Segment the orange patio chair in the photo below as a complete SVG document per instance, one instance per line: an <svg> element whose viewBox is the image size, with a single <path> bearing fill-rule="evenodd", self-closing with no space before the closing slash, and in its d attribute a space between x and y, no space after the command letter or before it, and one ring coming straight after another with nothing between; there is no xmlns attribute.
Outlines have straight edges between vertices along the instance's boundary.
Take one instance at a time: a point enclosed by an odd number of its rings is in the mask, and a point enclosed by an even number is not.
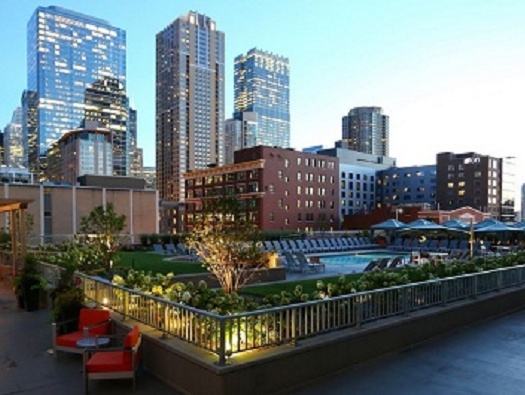
<svg viewBox="0 0 525 395"><path fill-rule="evenodd" d="M57 356L57 351L62 351L76 353L83 353L84 349L76 345L81 338L94 337L101 335L108 335L112 333L112 328L109 310L84 308L80 310L80 315L78 319L78 330L68 333L63 333L62 329L64 325L75 320L74 319L58 322L52 324L52 336L54 355Z"/></svg>
<svg viewBox="0 0 525 395"><path fill-rule="evenodd" d="M131 378L133 382L133 389L135 389L135 379L136 373L140 360L139 348L141 343L141 334L139 328L135 325L129 333L124 338L123 347L118 347L94 350L86 350L84 353L84 370L85 392L89 392L89 380L114 379Z"/></svg>

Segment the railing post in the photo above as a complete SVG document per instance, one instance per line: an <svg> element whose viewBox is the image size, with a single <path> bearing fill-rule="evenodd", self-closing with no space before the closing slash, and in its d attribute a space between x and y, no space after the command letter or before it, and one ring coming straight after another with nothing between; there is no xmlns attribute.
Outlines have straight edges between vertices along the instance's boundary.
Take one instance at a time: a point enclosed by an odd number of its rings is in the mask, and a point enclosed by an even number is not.
<svg viewBox="0 0 525 395"><path fill-rule="evenodd" d="M473 287L472 298L475 299L476 299L479 292L478 291L478 280L479 276L477 273L473 278Z"/></svg>
<svg viewBox="0 0 525 395"><path fill-rule="evenodd" d="M405 286L403 289L403 315L408 315L410 310L408 298L409 297L408 286Z"/></svg>
<svg viewBox="0 0 525 395"><path fill-rule="evenodd" d="M360 296L356 297L356 328L359 329L361 328L361 325L363 317L363 307L362 298L363 297Z"/></svg>
<svg viewBox="0 0 525 395"><path fill-rule="evenodd" d="M94 298L97 305L100 305L99 294L99 285L98 281L94 281L95 287L95 298Z"/></svg>
<svg viewBox="0 0 525 395"><path fill-rule="evenodd" d="M293 346L297 346L297 341L296 322L296 310L295 308L291 310L292 317L291 318L292 344Z"/></svg>
<svg viewBox="0 0 525 395"><path fill-rule="evenodd" d="M219 366L223 366L226 365L226 324L225 319L221 317L219 322L219 342L218 357L219 355L218 364Z"/></svg>
<svg viewBox="0 0 525 395"><path fill-rule="evenodd" d="M125 290L124 293L123 304L122 321L125 321L129 313L129 292Z"/></svg>
<svg viewBox="0 0 525 395"><path fill-rule="evenodd" d="M448 281L444 280L442 280L441 283L442 287L441 288L442 293L441 298L442 303L441 304L442 306L446 306L448 302Z"/></svg>
<svg viewBox="0 0 525 395"><path fill-rule="evenodd" d="M162 331L161 339L166 339L168 338L169 326L169 309L167 304L164 304L164 320L163 324Z"/></svg>

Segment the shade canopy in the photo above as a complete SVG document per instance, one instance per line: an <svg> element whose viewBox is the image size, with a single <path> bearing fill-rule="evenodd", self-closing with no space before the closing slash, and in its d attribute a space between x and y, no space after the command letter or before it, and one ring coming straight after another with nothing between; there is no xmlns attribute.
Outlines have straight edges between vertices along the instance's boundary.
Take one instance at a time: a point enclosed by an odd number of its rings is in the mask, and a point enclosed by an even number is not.
<svg viewBox="0 0 525 395"><path fill-rule="evenodd" d="M404 223L400 221L393 219L389 219L387 220L382 222L371 226L371 229L378 230L395 230L407 228L407 224Z"/></svg>
<svg viewBox="0 0 525 395"><path fill-rule="evenodd" d="M441 223L441 225L446 227L447 228L454 229L467 230L470 228L470 224L466 222L457 219L453 219L448 221Z"/></svg>
<svg viewBox="0 0 525 395"><path fill-rule="evenodd" d="M514 227L507 226L507 225L501 222L497 221L497 223L494 223L490 225L476 229L474 229L474 232L477 233L505 232L516 231L523 231L523 229L519 229Z"/></svg>
<svg viewBox="0 0 525 395"><path fill-rule="evenodd" d="M423 219L419 219L414 221L413 221L408 224L408 229L415 230L425 230L432 231L447 230L448 228L431 221Z"/></svg>
<svg viewBox="0 0 525 395"><path fill-rule="evenodd" d="M491 225L498 224L503 224L503 223L495 219L491 218L488 218L484 220L479 222L474 225L474 229L480 229Z"/></svg>

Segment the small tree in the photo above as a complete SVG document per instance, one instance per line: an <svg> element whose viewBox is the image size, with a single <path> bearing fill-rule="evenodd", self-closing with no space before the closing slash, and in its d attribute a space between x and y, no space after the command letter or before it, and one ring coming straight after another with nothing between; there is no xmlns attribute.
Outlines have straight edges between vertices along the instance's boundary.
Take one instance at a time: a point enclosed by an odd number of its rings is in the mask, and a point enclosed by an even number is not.
<svg viewBox="0 0 525 395"><path fill-rule="evenodd" d="M228 294L235 293L252 279L256 274L253 269L264 267L266 263L265 257L258 245L260 238L259 232L255 225L250 222L243 206L244 201L231 197L222 197L206 201L202 214L196 220L193 228L186 241L188 247L194 249L201 258L204 266L208 268L216 277L224 291Z"/></svg>
<svg viewBox="0 0 525 395"><path fill-rule="evenodd" d="M96 207L90 212L88 216L82 218L80 228L86 239L85 241L94 248L98 249L102 257L104 267L108 270L112 268L116 254L117 254L122 232L125 226L126 216L117 214L112 203L108 203L105 207L101 206Z"/></svg>

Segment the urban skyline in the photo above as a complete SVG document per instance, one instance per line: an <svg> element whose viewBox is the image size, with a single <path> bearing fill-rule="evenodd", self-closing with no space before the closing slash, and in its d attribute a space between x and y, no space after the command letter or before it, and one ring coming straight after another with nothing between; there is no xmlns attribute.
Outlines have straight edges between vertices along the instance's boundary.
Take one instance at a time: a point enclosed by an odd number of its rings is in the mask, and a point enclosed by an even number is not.
<svg viewBox="0 0 525 395"><path fill-rule="evenodd" d="M154 35L175 18L193 9L214 19L227 36L225 114L233 112L233 61L235 56L255 46L289 57L293 74L291 82L291 146L297 148L320 144L330 147L340 134L340 121L350 108L369 105L381 106L390 117L390 155L397 158L401 166L434 163L436 153L443 151L474 151L493 156L517 156L517 169L522 168L517 144L507 144L514 139L516 127L505 113L517 113L519 109L518 97L525 86L525 79L520 71L524 62L524 52L518 50L525 34L520 22L525 14L525 6L516 1L492 2L469 1L459 4L447 1L429 4L408 1L347 4L341 1L310 2L308 7L298 1L252 5L235 2L222 7L209 1L181 2L175 6L168 2L157 2L146 9L138 3L84 4L78 1L56 1L57 5L107 20L128 32L128 92L139 113L139 146L144 146L145 165L151 165L154 157ZM10 65L1 65L4 91L0 107L0 123L7 124L14 109L19 106L24 76L17 75L25 68L24 31L31 14L40 3L30 0L22 4L11 2L9 18L5 17L2 29L8 29L11 40L2 43L3 53L10 53ZM308 26L316 25L315 33L309 33ZM351 43L352 51L341 50ZM524 177L517 173L518 185ZM414 142L419 140L418 149L413 149ZM269 22L273 29L263 29ZM497 133L498 140L491 139Z"/></svg>
<svg viewBox="0 0 525 395"><path fill-rule="evenodd" d="M112 131L114 144L114 159L113 174L126 176L130 173L129 158L129 141L127 128L128 102L126 95L126 32L102 18L55 6L36 8L27 25L27 91L37 93L37 101L35 109L37 116L37 128L33 131L27 130L29 166L31 171L39 175L42 181L54 175L47 172L47 154L53 143L59 140L65 133L78 127L85 120L93 120L101 122Z"/></svg>

